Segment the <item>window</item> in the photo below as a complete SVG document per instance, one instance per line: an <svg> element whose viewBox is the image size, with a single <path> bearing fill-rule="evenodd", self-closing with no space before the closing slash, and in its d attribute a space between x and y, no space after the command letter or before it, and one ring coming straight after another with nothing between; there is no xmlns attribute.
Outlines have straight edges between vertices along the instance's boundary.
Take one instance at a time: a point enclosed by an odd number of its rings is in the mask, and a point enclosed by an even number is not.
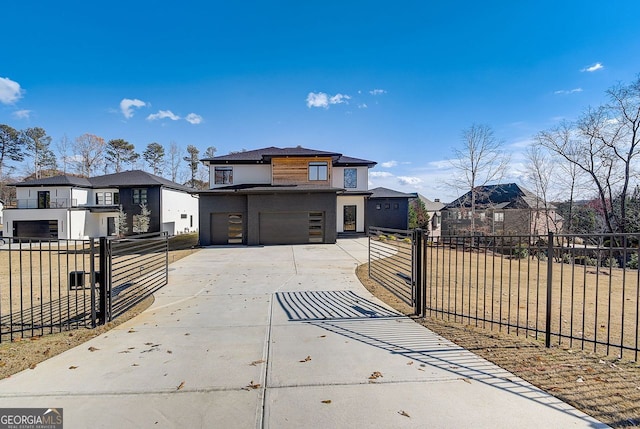
<svg viewBox="0 0 640 429"><path fill-rule="evenodd" d="M96 205L112 205L114 204L113 199L113 193L111 192L97 192L96 195ZM116 196L118 195L116 192Z"/></svg>
<svg viewBox="0 0 640 429"><path fill-rule="evenodd" d="M481 221L483 221L484 223L486 216L487 215L483 212L479 214L480 220Z"/></svg>
<svg viewBox="0 0 640 429"><path fill-rule="evenodd" d="M48 191L39 191L37 192L38 198L38 207L39 209L46 208L50 208L50 192Z"/></svg>
<svg viewBox="0 0 640 429"><path fill-rule="evenodd" d="M181 214L181 219L187 219L187 214Z"/></svg>
<svg viewBox="0 0 640 429"><path fill-rule="evenodd" d="M146 204L147 202L147 189L134 188L132 191L133 197L133 204Z"/></svg>
<svg viewBox="0 0 640 429"><path fill-rule="evenodd" d="M309 181L326 181L328 177L328 167L327 162L310 162L309 164L308 177Z"/></svg>
<svg viewBox="0 0 640 429"><path fill-rule="evenodd" d="M503 222L504 220L504 213L502 212L498 212L494 213L494 221L497 222Z"/></svg>
<svg viewBox="0 0 640 429"><path fill-rule="evenodd" d="M400 209L399 208L399 203L394 203L393 206L394 210Z"/></svg>
<svg viewBox="0 0 640 429"><path fill-rule="evenodd" d="M215 167L214 172L214 184L233 184L233 167Z"/></svg>
<svg viewBox="0 0 640 429"><path fill-rule="evenodd" d="M385 206L386 211L388 208L389 210L391 206L390 203L386 203Z"/></svg>
<svg viewBox="0 0 640 429"><path fill-rule="evenodd" d="M347 188L357 188L357 169L355 168L347 168L345 169L344 170L344 187Z"/></svg>
<svg viewBox="0 0 640 429"><path fill-rule="evenodd" d="M376 210L380 210L381 208L381 204L376 204Z"/></svg>
<svg viewBox="0 0 640 429"><path fill-rule="evenodd" d="M119 196L119 192L114 192L113 196L114 198L114 204L119 204L120 202Z"/></svg>

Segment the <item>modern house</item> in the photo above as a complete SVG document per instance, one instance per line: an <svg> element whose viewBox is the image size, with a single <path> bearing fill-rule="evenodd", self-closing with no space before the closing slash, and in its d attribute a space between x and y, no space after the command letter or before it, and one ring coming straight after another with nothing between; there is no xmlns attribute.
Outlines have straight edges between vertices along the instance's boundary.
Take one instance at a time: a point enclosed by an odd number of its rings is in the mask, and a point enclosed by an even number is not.
<svg viewBox="0 0 640 429"><path fill-rule="evenodd" d="M30 180L13 184L16 188L17 207L4 210L4 235L18 237L34 237L72 239L115 235L119 234L118 220L121 207L126 217L127 227L121 229L128 234L135 233L134 220L141 212L141 204L145 204L150 212L148 232L166 231L171 235L188 232L196 232L198 227L198 200L197 195L192 194L192 189L140 170L135 170L89 178L66 175Z"/></svg>
<svg viewBox="0 0 640 429"><path fill-rule="evenodd" d="M445 206L445 204L436 199L433 201L419 194L418 193L418 197L423 203L429 216L428 232L428 236L432 238L440 237L442 233L442 215L441 211Z"/></svg>
<svg viewBox="0 0 640 429"><path fill-rule="evenodd" d="M472 212L471 191L442 208L442 235L474 234L487 235L544 235L550 231L560 232L562 224L562 219L556 212L556 208L552 205L543 201L533 193L514 183L482 186L476 189L475 210Z"/></svg>
<svg viewBox="0 0 640 429"><path fill-rule="evenodd" d="M269 147L261 149L234 153L200 160L210 168L210 190L200 191L200 245L233 244L274 244L335 243L338 233L365 233L366 198L372 193L368 190L368 169L374 166L376 162L345 156L339 153L322 151L298 147L286 148Z"/></svg>
<svg viewBox="0 0 640 429"><path fill-rule="evenodd" d="M371 189L371 194L367 201L366 219L367 227L375 227L405 230L409 229L409 201L419 196L415 193L405 193L381 187Z"/></svg>

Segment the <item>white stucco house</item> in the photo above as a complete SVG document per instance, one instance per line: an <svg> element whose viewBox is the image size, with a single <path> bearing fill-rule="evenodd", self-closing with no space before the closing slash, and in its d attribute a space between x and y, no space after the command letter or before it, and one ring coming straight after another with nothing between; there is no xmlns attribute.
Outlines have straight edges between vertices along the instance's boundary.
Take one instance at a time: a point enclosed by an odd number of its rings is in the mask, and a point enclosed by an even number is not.
<svg viewBox="0 0 640 429"><path fill-rule="evenodd" d="M134 170L90 178L86 178L64 175L15 183L17 204L15 208L5 209L3 221L5 236L71 239L117 235L119 230L118 226L119 210L122 209L126 216L126 234L134 234L133 225L134 216L140 215L142 203L150 210L149 232L165 231L172 235L198 231L198 196L192 193L192 189L140 170Z"/></svg>

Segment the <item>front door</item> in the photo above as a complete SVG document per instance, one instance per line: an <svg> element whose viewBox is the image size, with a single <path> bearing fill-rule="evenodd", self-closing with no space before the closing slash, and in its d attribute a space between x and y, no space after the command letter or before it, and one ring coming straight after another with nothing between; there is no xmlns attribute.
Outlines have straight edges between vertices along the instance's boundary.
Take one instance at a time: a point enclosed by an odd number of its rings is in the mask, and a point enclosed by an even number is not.
<svg viewBox="0 0 640 429"><path fill-rule="evenodd" d="M344 219L343 228L343 232L356 232L356 205L348 205L344 207L344 212L343 221Z"/></svg>

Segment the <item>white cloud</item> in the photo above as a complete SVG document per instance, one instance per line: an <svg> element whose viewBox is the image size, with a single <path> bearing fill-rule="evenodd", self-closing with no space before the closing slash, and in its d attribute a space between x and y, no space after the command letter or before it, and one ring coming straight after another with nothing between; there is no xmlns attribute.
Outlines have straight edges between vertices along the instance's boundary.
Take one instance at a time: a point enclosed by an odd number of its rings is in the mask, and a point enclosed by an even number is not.
<svg viewBox="0 0 640 429"><path fill-rule="evenodd" d="M390 168L394 167L398 165L398 162L394 160L392 160L390 161L384 162L379 165L384 168Z"/></svg>
<svg viewBox="0 0 640 429"><path fill-rule="evenodd" d="M124 98L120 103L120 109L125 118L130 119L134 115L133 110L134 106L136 108L147 106L147 103L138 99L130 99Z"/></svg>
<svg viewBox="0 0 640 429"><path fill-rule="evenodd" d="M199 115L194 113L189 113L185 118L185 120L192 124L200 124L203 120L202 116Z"/></svg>
<svg viewBox="0 0 640 429"><path fill-rule="evenodd" d="M352 98L348 95L344 95L339 93L334 96L330 97L329 102L329 104L348 104L348 100Z"/></svg>
<svg viewBox="0 0 640 429"><path fill-rule="evenodd" d="M406 176L400 176L399 175L398 180L401 185L405 185L414 186L421 184L423 181L422 179L418 177Z"/></svg>
<svg viewBox="0 0 640 429"><path fill-rule="evenodd" d="M181 119L181 118L169 110L159 110L158 113L154 114L150 114L146 119L150 121L168 118L175 121Z"/></svg>
<svg viewBox="0 0 640 429"><path fill-rule="evenodd" d="M384 178L393 177L393 174L388 172L385 172L373 171L369 173L369 176L372 177Z"/></svg>
<svg viewBox="0 0 640 429"><path fill-rule="evenodd" d="M583 89L581 88L573 88L575 89L567 90L560 90L554 91L554 94L563 94L561 95L568 94L579 93L583 91Z"/></svg>
<svg viewBox="0 0 640 429"><path fill-rule="evenodd" d="M370 94L375 96L378 95L386 94L387 92L386 90L380 89L375 89L368 92L370 93Z"/></svg>
<svg viewBox="0 0 640 429"><path fill-rule="evenodd" d="M29 119L31 112L31 110L22 109L24 110L22 110L14 111L12 115L17 119Z"/></svg>
<svg viewBox="0 0 640 429"><path fill-rule="evenodd" d="M20 84L8 78L0 78L0 103L5 104L13 104L22 97L23 91L20 86Z"/></svg>
<svg viewBox="0 0 640 429"><path fill-rule="evenodd" d="M363 109L368 108L367 104L365 103L361 103L363 104L358 104L358 108Z"/></svg>
<svg viewBox="0 0 640 429"><path fill-rule="evenodd" d="M604 68L603 64L599 62L598 62L594 64L594 65L586 67L582 69L581 68L581 72L593 72Z"/></svg>
<svg viewBox="0 0 640 429"><path fill-rule="evenodd" d="M348 104L348 100L350 100L351 96L339 93L333 96L331 96L328 94L321 92L316 93L310 92L307 97L306 101L308 108L315 107L321 107L327 109L330 105L337 104Z"/></svg>

